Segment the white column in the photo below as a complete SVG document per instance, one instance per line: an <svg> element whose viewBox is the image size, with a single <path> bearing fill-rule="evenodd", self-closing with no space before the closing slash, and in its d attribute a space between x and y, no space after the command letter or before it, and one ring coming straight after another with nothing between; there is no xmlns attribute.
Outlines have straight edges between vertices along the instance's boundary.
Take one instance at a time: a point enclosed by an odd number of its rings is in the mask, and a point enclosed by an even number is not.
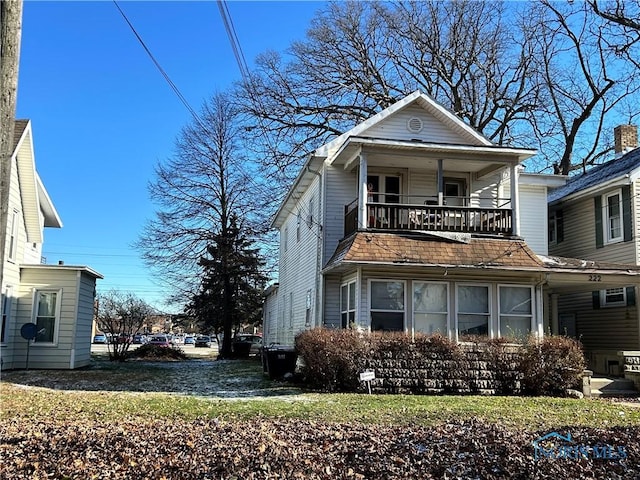
<svg viewBox="0 0 640 480"><path fill-rule="evenodd" d="M366 154L361 151L359 158L359 190L358 195L359 199L358 203L359 207L358 218L358 228L366 228L367 224L367 161Z"/></svg>
<svg viewBox="0 0 640 480"><path fill-rule="evenodd" d="M520 234L519 209L519 192L518 181L519 177L520 165L516 164L511 166L510 171L510 181L512 216L513 234L519 236Z"/></svg>

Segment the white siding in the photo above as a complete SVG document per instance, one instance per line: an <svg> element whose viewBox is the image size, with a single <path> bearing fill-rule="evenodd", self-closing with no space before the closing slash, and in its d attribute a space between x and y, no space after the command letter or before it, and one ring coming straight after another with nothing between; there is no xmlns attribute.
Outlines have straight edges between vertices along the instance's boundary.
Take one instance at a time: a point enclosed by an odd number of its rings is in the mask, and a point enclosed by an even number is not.
<svg viewBox="0 0 640 480"><path fill-rule="evenodd" d="M296 203L292 211L288 212L287 217L281 229L281 235L288 231L288 248L284 252L284 246L281 240L279 271L278 312L278 323L282 328L277 328L277 342L288 345L293 345L295 335L309 326L315 324L317 278L319 278L320 259L318 258L322 235L322 230L319 226L323 220L318 213L320 202L319 196L320 178L316 177L310 186ZM312 224L308 224L309 212L309 202L313 198L314 211ZM310 309L307 309L307 297L310 291L311 302ZM298 240L298 217L300 221L300 234Z"/></svg>
<svg viewBox="0 0 640 480"><path fill-rule="evenodd" d="M631 186L631 196L633 200L632 205L633 231L633 242L635 246L635 263L640 266L640 179L636 179Z"/></svg>
<svg viewBox="0 0 640 480"><path fill-rule="evenodd" d="M355 174L346 172L340 167L327 166L324 170L325 191L323 209L323 221L324 249L322 263L325 264L334 252L339 242L344 236L344 207L356 199L357 195L357 179Z"/></svg>
<svg viewBox="0 0 640 480"><path fill-rule="evenodd" d="M77 310L75 336L74 335L72 360L70 363L70 368L77 368L89 365L91 356L92 328L93 324L95 291L95 281L93 277L83 272L78 272L79 279L77 303Z"/></svg>
<svg viewBox="0 0 640 480"><path fill-rule="evenodd" d="M438 143L463 144L469 144L469 141L464 139L458 134L445 126L432 115L421 108L416 106L411 106L406 108L376 125L363 132L360 136L367 137L400 140L407 140L418 139L425 142ZM407 127L407 122L412 118L418 118L422 120L423 126L422 130L418 133L411 132Z"/></svg>
<svg viewBox="0 0 640 480"><path fill-rule="evenodd" d="M547 188L542 186L520 185L519 188L520 230L520 234L525 240L528 246L537 254L544 255L548 255L548 224L547 201Z"/></svg>

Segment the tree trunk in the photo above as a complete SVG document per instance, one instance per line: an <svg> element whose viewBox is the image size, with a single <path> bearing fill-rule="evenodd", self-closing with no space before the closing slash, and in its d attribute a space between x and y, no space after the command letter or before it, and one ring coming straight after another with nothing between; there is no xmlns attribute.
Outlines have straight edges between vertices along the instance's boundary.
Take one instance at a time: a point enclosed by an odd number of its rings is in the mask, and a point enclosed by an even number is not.
<svg viewBox="0 0 640 480"><path fill-rule="evenodd" d="M1 164L0 171L0 289L4 288L3 268L5 259L5 248L8 220L9 188L11 176L11 158L13 151L15 116L16 112L18 75L22 14L22 0L1 0L0 5L0 160ZM0 314L4 302L0 302Z"/></svg>

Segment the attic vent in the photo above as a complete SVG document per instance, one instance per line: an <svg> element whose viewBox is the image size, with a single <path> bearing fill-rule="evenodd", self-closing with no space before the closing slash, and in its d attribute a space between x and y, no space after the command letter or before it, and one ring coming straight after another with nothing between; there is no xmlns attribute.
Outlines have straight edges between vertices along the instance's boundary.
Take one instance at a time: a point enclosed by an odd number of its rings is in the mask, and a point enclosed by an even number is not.
<svg viewBox="0 0 640 480"><path fill-rule="evenodd" d="M407 124L407 128L410 132L414 133L418 133L422 131L423 127L423 123L421 119L416 117L413 117L408 120Z"/></svg>

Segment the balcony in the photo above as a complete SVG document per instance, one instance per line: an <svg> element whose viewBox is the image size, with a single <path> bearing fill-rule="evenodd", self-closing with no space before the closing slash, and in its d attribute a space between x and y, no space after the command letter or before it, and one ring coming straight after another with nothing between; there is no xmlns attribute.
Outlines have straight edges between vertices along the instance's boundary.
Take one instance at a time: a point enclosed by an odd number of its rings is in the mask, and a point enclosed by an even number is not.
<svg viewBox="0 0 640 480"><path fill-rule="evenodd" d="M436 205L437 201L430 199L425 200L423 204L415 203L392 203L366 202L366 229L393 231L424 231L466 233L509 236L513 234L512 213L510 199L488 199L461 197L449 198L444 202L453 203L457 205ZM357 199L344 207L344 232L346 236L358 229L358 218L359 206ZM493 203L494 207L480 207L484 203ZM398 200L402 201L402 196L395 196ZM414 201L416 196L411 196Z"/></svg>

